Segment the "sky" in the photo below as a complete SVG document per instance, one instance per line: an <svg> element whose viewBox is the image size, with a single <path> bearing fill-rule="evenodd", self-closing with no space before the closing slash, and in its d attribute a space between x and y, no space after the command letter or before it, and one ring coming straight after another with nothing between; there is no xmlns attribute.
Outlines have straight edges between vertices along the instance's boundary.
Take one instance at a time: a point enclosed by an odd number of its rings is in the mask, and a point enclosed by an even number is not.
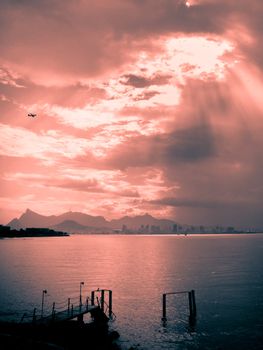
<svg viewBox="0 0 263 350"><path fill-rule="evenodd" d="M257 0L73 0L0 0L0 136L0 223L6 223L29 208L43 215L60 214L67 211L77 211L110 219L148 213L158 218L169 218L181 223L213 225L263 226L263 125L262 121L263 111L263 1ZM28 117L28 113L37 113L36 118Z"/></svg>

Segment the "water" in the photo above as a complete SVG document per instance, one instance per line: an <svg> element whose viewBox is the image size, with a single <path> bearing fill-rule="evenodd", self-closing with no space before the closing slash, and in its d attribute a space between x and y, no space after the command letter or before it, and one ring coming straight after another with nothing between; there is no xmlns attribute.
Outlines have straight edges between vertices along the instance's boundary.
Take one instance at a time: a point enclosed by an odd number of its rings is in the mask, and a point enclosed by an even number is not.
<svg viewBox="0 0 263 350"><path fill-rule="evenodd" d="M80 282L85 281L82 291L83 297L93 289L104 288L113 290L113 311L118 316L113 326L121 333L121 345L127 349L133 345L140 350L179 349L262 349L263 339L263 274L262 269L263 235L210 235L180 236L162 235L158 236L92 235L73 235L69 237L32 238L22 239L6 239L0 241L0 316L18 318L17 314L32 310L36 306L41 309L42 290L47 289L43 312L47 312L53 301L65 303L68 297L79 297ZM168 296L167 314L168 318L166 325L161 322L162 310L161 297L163 293L193 289L196 291L197 319L195 327L190 327L188 323L188 307L186 295Z"/></svg>

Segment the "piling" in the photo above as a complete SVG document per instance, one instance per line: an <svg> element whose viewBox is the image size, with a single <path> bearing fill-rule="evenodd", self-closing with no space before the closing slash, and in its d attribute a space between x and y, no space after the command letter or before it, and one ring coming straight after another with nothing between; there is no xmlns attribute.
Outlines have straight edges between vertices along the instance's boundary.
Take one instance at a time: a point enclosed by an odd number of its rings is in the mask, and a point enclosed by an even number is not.
<svg viewBox="0 0 263 350"><path fill-rule="evenodd" d="M68 298L68 316L70 312L70 298Z"/></svg>
<svg viewBox="0 0 263 350"><path fill-rule="evenodd" d="M196 306L195 295L195 291L193 290L191 290L192 300L192 311L193 317L196 317Z"/></svg>
<svg viewBox="0 0 263 350"><path fill-rule="evenodd" d="M189 307L190 317L193 317L193 308L192 297L192 293L190 290L188 293Z"/></svg>
<svg viewBox="0 0 263 350"><path fill-rule="evenodd" d="M101 290L101 308L104 313L104 306L105 292L104 290Z"/></svg>
<svg viewBox="0 0 263 350"><path fill-rule="evenodd" d="M91 305L94 306L95 302L95 291L92 291L91 294Z"/></svg>
<svg viewBox="0 0 263 350"><path fill-rule="evenodd" d="M109 316L111 319L112 315L112 292L113 291L109 290Z"/></svg>
<svg viewBox="0 0 263 350"><path fill-rule="evenodd" d="M163 312L162 321L166 321L167 320L166 315L166 294L163 294L162 305L163 303Z"/></svg>
<svg viewBox="0 0 263 350"><path fill-rule="evenodd" d="M55 315L55 302L53 302L52 309L52 318L54 321Z"/></svg>

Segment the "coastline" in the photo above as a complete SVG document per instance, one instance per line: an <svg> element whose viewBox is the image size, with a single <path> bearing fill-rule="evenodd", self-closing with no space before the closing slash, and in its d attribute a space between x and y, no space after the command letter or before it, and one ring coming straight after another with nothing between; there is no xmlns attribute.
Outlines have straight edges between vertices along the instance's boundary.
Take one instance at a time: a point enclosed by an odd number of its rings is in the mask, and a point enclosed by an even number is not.
<svg viewBox="0 0 263 350"><path fill-rule="evenodd" d="M0 239L3 238L16 238L37 237L65 237L70 235L66 232L60 231L56 231L52 229L46 228L30 228L22 229L18 230L12 229L8 226L6 226L0 225Z"/></svg>

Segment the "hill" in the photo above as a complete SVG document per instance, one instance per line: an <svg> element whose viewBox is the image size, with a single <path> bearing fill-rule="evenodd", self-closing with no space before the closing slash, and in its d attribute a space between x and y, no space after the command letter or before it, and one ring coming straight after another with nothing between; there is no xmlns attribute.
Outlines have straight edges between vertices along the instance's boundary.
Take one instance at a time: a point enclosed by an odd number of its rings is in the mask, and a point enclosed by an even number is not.
<svg viewBox="0 0 263 350"><path fill-rule="evenodd" d="M119 219L108 221L102 216L94 216L78 212L68 212L58 215L45 216L37 213L29 209L27 209L21 216L10 221L8 224L12 229L21 229L29 227L42 228L44 227L57 230L65 231L71 233L107 232L117 231L126 233L132 231L130 230L144 233L151 232L171 232L171 231L176 223L171 220L161 219L157 219L148 214L132 217L126 216Z"/></svg>

